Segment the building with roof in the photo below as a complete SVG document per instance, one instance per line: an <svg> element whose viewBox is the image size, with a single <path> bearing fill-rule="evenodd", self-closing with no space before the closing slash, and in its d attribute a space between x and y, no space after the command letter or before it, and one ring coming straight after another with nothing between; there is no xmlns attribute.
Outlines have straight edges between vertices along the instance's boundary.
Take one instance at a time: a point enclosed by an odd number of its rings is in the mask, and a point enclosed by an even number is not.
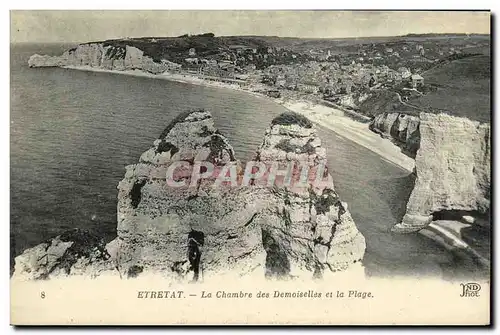
<svg viewBox="0 0 500 335"><path fill-rule="evenodd" d="M412 86L413 88L417 88L419 86L424 85L424 79L421 75L417 74L415 74L411 76L411 80Z"/></svg>

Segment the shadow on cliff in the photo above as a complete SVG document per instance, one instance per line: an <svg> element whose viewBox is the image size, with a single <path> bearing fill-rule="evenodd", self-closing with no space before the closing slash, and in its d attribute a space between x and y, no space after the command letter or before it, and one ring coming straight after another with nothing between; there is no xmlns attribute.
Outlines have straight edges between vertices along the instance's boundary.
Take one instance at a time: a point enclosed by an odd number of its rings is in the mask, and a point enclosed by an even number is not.
<svg viewBox="0 0 500 335"><path fill-rule="evenodd" d="M398 178L373 179L368 182L378 197L370 199L372 208L386 209L377 211L376 215L382 216L383 225L370 225L370 216L362 219L369 224L357 224L358 228L365 237L367 248L363 262L366 274L370 276L390 277L395 276L438 277L448 280L458 280L478 276L483 277L487 274L469 254L458 249L451 251L427 237L419 233L405 234L392 233L390 230L393 225L401 221L406 211L406 206L415 183L416 175L411 174ZM477 245L485 239L485 230L475 227L461 229L461 235L464 241L469 241ZM488 246L483 245L481 254L490 252ZM355 217L356 222L363 222ZM350 212L355 212L355 208Z"/></svg>
<svg viewBox="0 0 500 335"><path fill-rule="evenodd" d="M453 258L445 249L420 234L397 234L391 232L392 226L401 221L405 213L407 203L415 182L415 175L409 174L398 178L383 178L368 180L368 187L376 191L369 200L370 204L366 207L371 209L373 213L358 217L354 206L351 211L359 229L366 239L367 247L363 262L367 276L388 277L401 276L424 277L441 277L443 273L443 264L452 264ZM375 214L378 218L374 219Z"/></svg>
<svg viewBox="0 0 500 335"><path fill-rule="evenodd" d="M371 180L375 190L377 190L381 200L387 204L391 212L395 222L401 222L406 212L406 206L407 204L415 184L416 177L412 172L406 176L388 179L377 179ZM388 223L388 229L390 229L393 224Z"/></svg>

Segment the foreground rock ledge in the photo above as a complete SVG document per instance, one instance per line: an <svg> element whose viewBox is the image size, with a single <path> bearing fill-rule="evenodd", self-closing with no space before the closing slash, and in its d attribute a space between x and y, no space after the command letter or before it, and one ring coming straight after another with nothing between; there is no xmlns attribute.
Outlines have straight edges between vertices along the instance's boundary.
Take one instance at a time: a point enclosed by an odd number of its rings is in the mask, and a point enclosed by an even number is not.
<svg viewBox="0 0 500 335"><path fill-rule="evenodd" d="M70 262L62 262L71 242L61 237L27 250L16 258L15 278L40 279L63 275L86 274L94 277L104 273L115 272L123 278L137 277L144 273L160 273L165 277L183 282L200 280L224 274L235 273L239 276L248 275L282 279L297 278L318 278L355 267L360 268L365 249L365 239L357 229L345 204L335 191L331 176L326 171L323 184L298 188L278 183L271 186L256 181L249 186L225 187L213 187L214 180L202 179L193 187L172 188L166 185L166 172L171 163L182 160L190 165L178 170L177 177L190 183L191 169L198 161L209 161L219 172L225 166L234 166L241 181L243 168L235 158L233 149L227 140L215 127L210 112L194 111L177 116L150 148L142 154L138 163L126 167L125 177L118 185L118 217L117 238L105 246L96 242L88 246L86 253L77 253ZM326 152L313 126L306 118L294 113L286 113L274 119L253 159L269 167L274 162L285 165L292 161L314 168L326 162ZM42 258L50 259L50 266L40 264ZM300 172L296 163L292 175L297 176Z"/></svg>

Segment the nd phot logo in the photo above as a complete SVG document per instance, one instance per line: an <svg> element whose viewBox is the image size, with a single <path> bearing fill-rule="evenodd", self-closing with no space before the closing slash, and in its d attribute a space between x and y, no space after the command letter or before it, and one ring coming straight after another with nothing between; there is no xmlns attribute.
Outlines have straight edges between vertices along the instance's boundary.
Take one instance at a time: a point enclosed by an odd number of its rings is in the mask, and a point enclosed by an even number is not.
<svg viewBox="0 0 500 335"><path fill-rule="evenodd" d="M465 283L467 284L461 283L462 291L462 295L461 293L460 297L479 297L479 291L481 290L481 286L477 283Z"/></svg>

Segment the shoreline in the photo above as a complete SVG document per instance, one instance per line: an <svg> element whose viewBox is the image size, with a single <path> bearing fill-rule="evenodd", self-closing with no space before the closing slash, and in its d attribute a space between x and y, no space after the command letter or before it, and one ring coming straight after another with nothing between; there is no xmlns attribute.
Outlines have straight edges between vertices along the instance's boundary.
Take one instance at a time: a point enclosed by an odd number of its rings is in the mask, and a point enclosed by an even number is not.
<svg viewBox="0 0 500 335"><path fill-rule="evenodd" d="M313 122L325 128L334 132L338 135L359 145L379 155L382 159L403 169L411 173L415 165L414 160L402 153L400 148L395 145L388 139L386 139L368 129L368 123L363 123L346 116L344 112L338 109L315 103L302 99L291 99L285 100L281 98L273 98L258 92L252 91L252 85L247 88L243 88L236 84L230 84L206 80L189 74L181 74L165 73L156 75L139 70L111 70L91 67L89 66L65 66L60 68L84 71L110 73L158 79L213 88L223 88L246 93L256 97L264 98L280 105L289 110L305 116Z"/></svg>
<svg viewBox="0 0 500 335"><path fill-rule="evenodd" d="M257 89L256 85L241 88L239 85L206 80L189 74L177 74L165 73L156 75L138 70L110 70L85 66L65 66L60 68L84 71L110 73L155 79L159 79L188 84L216 88L223 88L242 92L277 103L289 110L303 115L318 125L327 129L346 139L366 148L380 156L380 159L395 165L411 173L414 167L414 160L402 153L400 149L389 140L384 138L368 129L368 124L353 119L346 115L342 110L298 98L294 99L273 98L261 93L252 91L252 88ZM489 265L489 260L477 252L461 238L456 232L461 227L459 222L451 223L444 225L439 222L432 222L430 226L418 233L424 237L432 240L452 252L464 251L474 257L483 266Z"/></svg>
<svg viewBox="0 0 500 335"><path fill-rule="evenodd" d="M179 74L165 73L156 75L138 70L110 70L83 66L79 67L67 66L61 68L85 71L110 73L165 80L206 87L228 89L242 92L277 103L289 110L302 115L318 125L334 132L338 135L359 145L379 155L382 160L395 165L412 174L415 164L414 160L402 153L400 148L387 139L386 139L368 129L368 123L357 121L345 115L342 110L302 99L293 99L273 98L251 90L252 86L248 88L243 88L236 84L230 84L206 80L189 74ZM484 265L488 260L478 254L475 250L459 237L456 234L455 230L460 228L461 223L457 222L451 226L442 226L439 222L432 222L430 226L418 233L423 236L434 241L447 249L452 253L458 249L465 250Z"/></svg>

